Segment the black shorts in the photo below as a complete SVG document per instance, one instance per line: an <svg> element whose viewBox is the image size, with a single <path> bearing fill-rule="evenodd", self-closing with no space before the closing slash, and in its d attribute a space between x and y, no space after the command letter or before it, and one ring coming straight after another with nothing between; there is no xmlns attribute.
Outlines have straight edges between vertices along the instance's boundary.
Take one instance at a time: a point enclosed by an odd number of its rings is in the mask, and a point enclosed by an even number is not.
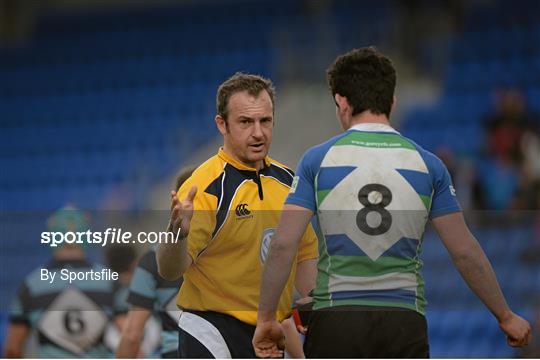
<svg viewBox="0 0 540 360"><path fill-rule="evenodd" d="M255 358L252 342L255 326L243 322L231 316L215 312L192 311L184 311L180 320L179 342L178 355L181 358L211 358L220 357L225 358L229 356L233 358ZM189 318L189 323L185 320ZM212 326L207 326L209 322Z"/></svg>
<svg viewBox="0 0 540 360"><path fill-rule="evenodd" d="M164 359L174 359L178 358L178 352L177 350L173 350L165 353L161 353L161 358Z"/></svg>
<svg viewBox="0 0 540 360"><path fill-rule="evenodd" d="M429 349L427 329L427 323L425 317L415 311L398 308L358 306L341 306L314 311L311 316L304 346L304 351L307 358L429 358Z"/></svg>

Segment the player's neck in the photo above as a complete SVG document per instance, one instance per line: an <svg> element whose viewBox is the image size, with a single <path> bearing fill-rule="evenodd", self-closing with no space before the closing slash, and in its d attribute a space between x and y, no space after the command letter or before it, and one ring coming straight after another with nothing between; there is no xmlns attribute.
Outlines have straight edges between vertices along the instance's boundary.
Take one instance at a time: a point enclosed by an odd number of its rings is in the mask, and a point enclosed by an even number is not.
<svg viewBox="0 0 540 360"><path fill-rule="evenodd" d="M388 125L386 126L391 126L389 120L387 116L383 114L374 114L368 110L361 113L351 117L349 124L349 128L355 125L362 124L366 124L370 123Z"/></svg>

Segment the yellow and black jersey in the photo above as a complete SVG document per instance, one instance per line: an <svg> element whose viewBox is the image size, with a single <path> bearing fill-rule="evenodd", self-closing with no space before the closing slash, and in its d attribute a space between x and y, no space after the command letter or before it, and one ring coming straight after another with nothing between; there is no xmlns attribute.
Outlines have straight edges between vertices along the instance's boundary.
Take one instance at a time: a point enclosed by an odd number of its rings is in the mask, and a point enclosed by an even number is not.
<svg viewBox="0 0 540 360"><path fill-rule="evenodd" d="M178 305L184 309L221 312L232 316L246 323L255 325L256 321L262 272L272 235L277 227L283 205L293 180L293 172L283 165L266 156L264 168L258 171L240 163L220 149L217 155L204 162L182 186L178 192L179 200L185 199L191 187L195 185L198 189L194 202L194 214L190 224L190 231L188 237L188 251L193 260L192 264L184 274L184 281L178 297ZM280 310L291 308L293 287L297 264L303 261L317 258L317 238L310 225L300 243L295 264L281 298L279 306ZM281 320L288 315L287 311L278 311Z"/></svg>

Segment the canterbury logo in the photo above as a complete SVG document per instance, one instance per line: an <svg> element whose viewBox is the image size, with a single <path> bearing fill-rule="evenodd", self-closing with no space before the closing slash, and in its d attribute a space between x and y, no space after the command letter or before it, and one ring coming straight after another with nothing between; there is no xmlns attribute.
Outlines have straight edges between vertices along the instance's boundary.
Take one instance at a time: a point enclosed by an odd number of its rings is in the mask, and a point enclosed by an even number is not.
<svg viewBox="0 0 540 360"><path fill-rule="evenodd" d="M251 212L248 208L248 204L243 203L245 204L240 204L237 206L235 211L236 215L236 216L240 217L247 216L251 214Z"/></svg>

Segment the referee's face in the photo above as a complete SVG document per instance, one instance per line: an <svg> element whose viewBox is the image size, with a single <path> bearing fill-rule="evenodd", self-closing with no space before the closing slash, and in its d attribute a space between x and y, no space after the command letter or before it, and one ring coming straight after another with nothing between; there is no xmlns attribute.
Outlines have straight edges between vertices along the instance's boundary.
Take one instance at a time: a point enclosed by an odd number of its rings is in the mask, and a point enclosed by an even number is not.
<svg viewBox="0 0 540 360"><path fill-rule="evenodd" d="M274 123L272 102L269 95L266 91L262 91L258 96L253 96L244 91L232 95L229 100L227 122L219 116L216 117L216 122L220 131L224 137L224 149L227 153L246 165L258 169L263 167L263 161L267 154L272 140L272 132Z"/></svg>

